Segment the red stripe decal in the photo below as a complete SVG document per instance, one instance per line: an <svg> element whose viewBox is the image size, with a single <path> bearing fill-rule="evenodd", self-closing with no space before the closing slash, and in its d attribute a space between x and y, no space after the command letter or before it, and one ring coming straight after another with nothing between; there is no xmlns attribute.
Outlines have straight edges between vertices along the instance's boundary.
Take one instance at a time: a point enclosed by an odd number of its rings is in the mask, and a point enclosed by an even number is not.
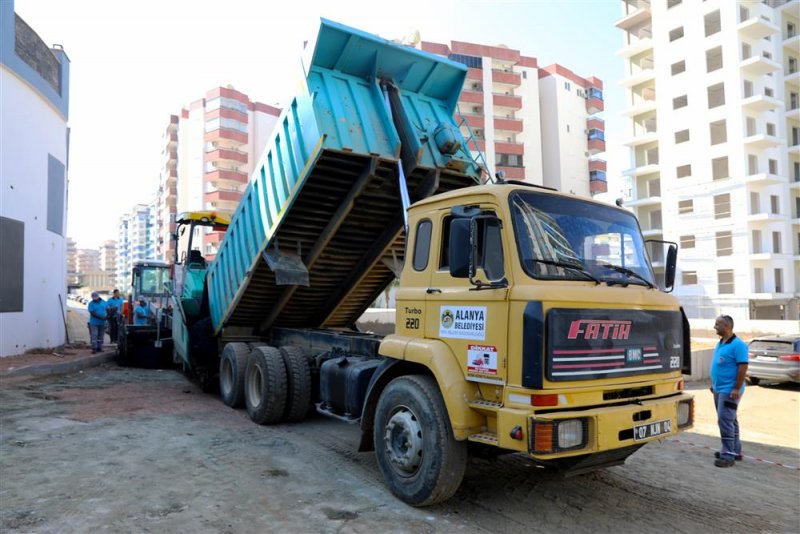
<svg viewBox="0 0 800 534"><path fill-rule="evenodd" d="M554 350L552 354L592 354L615 353L624 353L626 349L593 349L587 350Z"/></svg>

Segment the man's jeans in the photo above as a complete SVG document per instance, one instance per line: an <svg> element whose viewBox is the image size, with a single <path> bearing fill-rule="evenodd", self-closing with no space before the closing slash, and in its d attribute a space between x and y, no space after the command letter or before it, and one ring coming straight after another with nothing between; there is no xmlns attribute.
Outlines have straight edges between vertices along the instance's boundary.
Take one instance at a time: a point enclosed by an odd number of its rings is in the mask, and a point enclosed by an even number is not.
<svg viewBox="0 0 800 534"><path fill-rule="evenodd" d="M720 458L733 460L736 455L741 455L741 446L739 430L739 426L737 418L737 409L741 396L737 399L731 399L729 393L718 393L714 392L714 399L717 410L718 423L720 431L722 445L720 451Z"/></svg>
<svg viewBox="0 0 800 534"><path fill-rule="evenodd" d="M102 350L103 346L105 330L105 324L98 325L94 324L89 324L89 328L90 332L92 349L97 351Z"/></svg>

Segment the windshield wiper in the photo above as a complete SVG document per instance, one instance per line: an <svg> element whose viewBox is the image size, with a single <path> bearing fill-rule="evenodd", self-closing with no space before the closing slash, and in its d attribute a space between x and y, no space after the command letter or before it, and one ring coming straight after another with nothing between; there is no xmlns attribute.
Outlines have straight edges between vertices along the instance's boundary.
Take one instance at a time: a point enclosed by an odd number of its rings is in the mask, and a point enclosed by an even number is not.
<svg viewBox="0 0 800 534"><path fill-rule="evenodd" d="M646 284L648 288L653 289L655 288L655 285L639 274L632 270L621 266L611 264L603 263L598 263L597 265L614 271L632 278L638 279Z"/></svg>
<svg viewBox="0 0 800 534"><path fill-rule="evenodd" d="M579 264L566 262L562 262L553 260L537 259L531 259L535 263L539 263L543 264L556 266L573 270L578 272L582 274L599 285L602 283L599 279L594 276L583 266Z"/></svg>

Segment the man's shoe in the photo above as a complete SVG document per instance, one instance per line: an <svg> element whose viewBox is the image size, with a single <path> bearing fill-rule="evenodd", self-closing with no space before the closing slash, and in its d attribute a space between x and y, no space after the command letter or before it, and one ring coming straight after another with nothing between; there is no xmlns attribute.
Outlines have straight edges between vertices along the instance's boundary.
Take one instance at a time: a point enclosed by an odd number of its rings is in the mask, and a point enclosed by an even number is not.
<svg viewBox="0 0 800 534"><path fill-rule="evenodd" d="M738 454L734 456L735 461L741 461L743 460L743 456L742 454ZM714 453L714 457L717 459L719 459L721 458L720 451L719 453L718 451Z"/></svg>
<svg viewBox="0 0 800 534"><path fill-rule="evenodd" d="M725 468L734 466L735 465L735 461L731 459L727 459L721 458L715 460L714 465L717 467Z"/></svg>

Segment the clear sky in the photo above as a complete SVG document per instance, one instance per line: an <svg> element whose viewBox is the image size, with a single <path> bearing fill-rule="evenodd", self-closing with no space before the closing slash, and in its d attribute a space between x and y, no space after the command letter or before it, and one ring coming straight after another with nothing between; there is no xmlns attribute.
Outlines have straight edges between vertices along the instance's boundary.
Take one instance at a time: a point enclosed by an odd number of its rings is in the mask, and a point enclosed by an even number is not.
<svg viewBox="0 0 800 534"><path fill-rule="evenodd" d="M610 147L619 145L623 93L617 84L623 73L623 62L614 52L622 47L622 32L612 25L623 13L620 0L406 0L395 2L340 0L249 1L245 0L141 0L133 3L101 0L15 0L15 11L49 44L62 44L71 61L68 235L77 240L80 247L97 247L104 239L116 239L117 218L137 203L150 201L155 195L161 163L162 135L170 116L214 87L229 84L258 101L283 107L292 97L302 74L300 63L304 41L314 41L320 16L393 40L419 30L422 40L446 43L453 40L506 45L538 59L541 67L557 62L585 77L596 76L604 81L606 134ZM627 166L624 152L611 148L607 154L610 180Z"/></svg>

